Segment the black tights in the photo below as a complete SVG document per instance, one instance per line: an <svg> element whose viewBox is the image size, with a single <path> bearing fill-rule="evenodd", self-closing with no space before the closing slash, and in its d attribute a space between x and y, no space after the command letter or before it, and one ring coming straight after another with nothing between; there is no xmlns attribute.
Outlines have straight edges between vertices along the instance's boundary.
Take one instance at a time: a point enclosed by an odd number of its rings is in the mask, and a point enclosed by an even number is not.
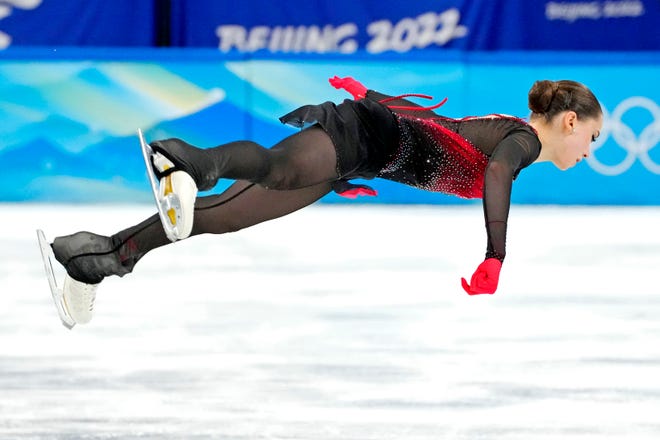
<svg viewBox="0 0 660 440"><path fill-rule="evenodd" d="M251 141L238 141L206 150L214 167L215 178L228 178L238 180L221 194L196 198L192 236L208 233L217 234L232 232L289 214L313 203L331 191L331 185L337 178L337 159L334 146L329 136L321 128L314 126L288 137L269 150ZM118 249L121 261L130 271L140 258L153 249L170 243L166 236L158 216L154 215L143 222L114 234L112 238Z"/></svg>

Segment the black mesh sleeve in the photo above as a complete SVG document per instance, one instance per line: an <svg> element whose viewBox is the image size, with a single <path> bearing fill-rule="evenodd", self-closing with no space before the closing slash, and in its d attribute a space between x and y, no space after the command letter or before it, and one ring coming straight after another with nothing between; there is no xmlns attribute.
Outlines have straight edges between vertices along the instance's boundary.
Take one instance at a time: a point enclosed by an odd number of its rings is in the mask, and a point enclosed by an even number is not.
<svg viewBox="0 0 660 440"><path fill-rule="evenodd" d="M495 258L503 262L506 254L506 241L507 223L510 205L512 183L519 171L529 165L537 158L540 151L540 145L536 137L526 132L515 132L502 140L493 151L486 169L483 196L483 205L487 235L487 247L486 258Z"/></svg>

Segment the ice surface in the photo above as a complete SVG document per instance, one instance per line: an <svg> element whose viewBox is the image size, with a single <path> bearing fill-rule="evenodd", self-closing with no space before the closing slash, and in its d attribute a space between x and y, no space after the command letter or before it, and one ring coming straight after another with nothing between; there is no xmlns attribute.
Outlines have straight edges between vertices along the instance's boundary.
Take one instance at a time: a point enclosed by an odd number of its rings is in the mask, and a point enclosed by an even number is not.
<svg viewBox="0 0 660 440"><path fill-rule="evenodd" d="M460 289L460 276L470 277L486 250L481 207L314 206L291 216L230 235L196 237L156 250L143 259L130 276L106 279L100 287L93 322L67 331L59 322L44 275L34 230L44 228L48 238L81 230L109 234L152 215L151 206L0 205L4 221L0 236L0 439L400 439L660 439L660 285L657 277L660 260L660 208L568 208L512 206L507 254L497 295L470 297Z"/></svg>

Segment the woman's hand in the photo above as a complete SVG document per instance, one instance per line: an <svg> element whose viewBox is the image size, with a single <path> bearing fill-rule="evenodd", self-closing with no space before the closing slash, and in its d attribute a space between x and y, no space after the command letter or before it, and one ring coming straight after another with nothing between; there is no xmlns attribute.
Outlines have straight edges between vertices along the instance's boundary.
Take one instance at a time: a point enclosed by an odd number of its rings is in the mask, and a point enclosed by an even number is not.
<svg viewBox="0 0 660 440"><path fill-rule="evenodd" d="M469 285L465 278L461 279L463 288L469 295L486 294L494 294L498 285L500 271L502 266L502 262L495 258L488 258L480 264L472 276L470 283Z"/></svg>

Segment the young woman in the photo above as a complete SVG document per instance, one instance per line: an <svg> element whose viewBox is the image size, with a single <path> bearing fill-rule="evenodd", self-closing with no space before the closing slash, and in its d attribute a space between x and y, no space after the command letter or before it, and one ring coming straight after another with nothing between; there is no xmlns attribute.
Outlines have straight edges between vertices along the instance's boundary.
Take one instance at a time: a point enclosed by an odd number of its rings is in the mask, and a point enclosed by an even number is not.
<svg viewBox="0 0 660 440"><path fill-rule="evenodd" d="M535 82L528 94L530 122L500 114L456 119L439 116L429 107L421 107L401 97L392 97L370 90L351 78L333 77L330 81L333 87L346 89L353 97L338 105L329 102L301 107L281 118L283 122L303 129L268 149L250 141L238 141L208 149L196 148L177 138L151 143L153 170L162 184L182 198L183 229L172 240L206 233L219 234L235 231L288 214L313 203L333 190L343 195L374 194L370 187L351 184L350 179L380 177L431 191L437 191L467 198L483 198L487 237L485 260L478 266L469 283L462 278L462 286L469 295L496 292L502 263L505 257L505 241L512 183L520 171L534 162L550 161L563 171L589 156L590 143L598 137L603 123L602 110L594 94L582 84L568 80ZM63 289L66 313L77 323L87 323L91 318L96 289L105 276L129 274L138 261L149 251L169 243L166 220L154 215L143 222L108 237L86 232L56 238L52 244L55 257L67 270ZM237 181L220 195L196 197L197 190L210 190L221 177Z"/></svg>

